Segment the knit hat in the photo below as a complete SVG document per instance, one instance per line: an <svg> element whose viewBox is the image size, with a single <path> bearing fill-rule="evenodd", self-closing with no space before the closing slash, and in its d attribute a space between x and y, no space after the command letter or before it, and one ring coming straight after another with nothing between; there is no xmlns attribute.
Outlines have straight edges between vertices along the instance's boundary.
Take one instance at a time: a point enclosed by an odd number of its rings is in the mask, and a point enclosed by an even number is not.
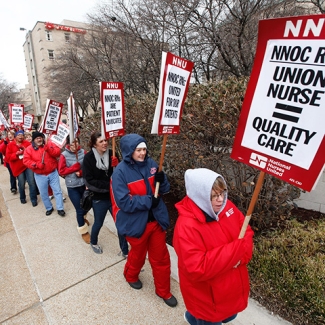
<svg viewBox="0 0 325 325"><path fill-rule="evenodd" d="M32 133L32 141L33 141L38 137L42 137L44 140L45 136L43 133L36 131Z"/></svg>
<svg viewBox="0 0 325 325"><path fill-rule="evenodd" d="M146 143L144 142L142 142L138 144L136 148L147 148Z"/></svg>
<svg viewBox="0 0 325 325"><path fill-rule="evenodd" d="M24 131L22 130L17 130L19 131L15 132L15 137L20 134L24 135Z"/></svg>

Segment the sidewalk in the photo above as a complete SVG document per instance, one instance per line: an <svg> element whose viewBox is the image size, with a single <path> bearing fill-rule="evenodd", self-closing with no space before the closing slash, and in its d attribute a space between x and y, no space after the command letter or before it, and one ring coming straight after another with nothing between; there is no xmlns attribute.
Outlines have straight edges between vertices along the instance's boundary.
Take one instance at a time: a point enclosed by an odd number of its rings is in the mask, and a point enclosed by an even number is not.
<svg viewBox="0 0 325 325"><path fill-rule="evenodd" d="M177 280L176 257L172 247L169 247L172 260L172 292L179 301L177 308L170 308L155 294L150 265L146 263L140 276L144 287L140 290L134 290L127 284L123 276L125 260L118 255L119 247L114 224L109 215L99 235L99 243L103 249L103 255L96 255L89 245L85 244L78 233L74 210L67 195L63 179L61 184L64 195L67 199L65 205L66 217L62 218L54 211L51 216L45 216L45 209L39 197L37 208L32 206L27 195L27 204L20 204L19 194L13 195L9 188L9 173L4 166L0 165L0 238L1 243L0 256L1 273L0 278L0 323L4 325L14 324L25 325L60 325L64 324L83 325L100 325L104 324L125 325L162 325L173 324L186 325L183 316L185 309ZM228 325L288 325L291 324L271 314L251 299L248 308ZM93 224L93 215L89 213L89 221Z"/></svg>

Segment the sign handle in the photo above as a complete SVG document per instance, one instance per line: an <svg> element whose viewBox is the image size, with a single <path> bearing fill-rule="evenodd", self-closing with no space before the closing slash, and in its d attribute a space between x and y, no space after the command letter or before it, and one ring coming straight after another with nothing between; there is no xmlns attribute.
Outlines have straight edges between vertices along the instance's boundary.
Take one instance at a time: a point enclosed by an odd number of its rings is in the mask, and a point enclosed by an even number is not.
<svg viewBox="0 0 325 325"><path fill-rule="evenodd" d="M78 148L77 144L77 140L78 139L74 138L74 142L73 140L75 147L75 152L76 160L78 163L78 152L77 148Z"/></svg>
<svg viewBox="0 0 325 325"><path fill-rule="evenodd" d="M258 197L260 191L262 187L265 175L265 172L261 171L258 178L256 186L253 193L252 199L251 199L247 213L238 238L241 239L243 238L247 229L253 211Z"/></svg>
<svg viewBox="0 0 325 325"><path fill-rule="evenodd" d="M112 156L115 156L115 145L116 147L115 141L115 137L113 137L112 140Z"/></svg>
<svg viewBox="0 0 325 325"><path fill-rule="evenodd" d="M161 171L162 169L164 158L166 148L167 140L167 135L166 133L163 137L163 142L161 154L160 159L159 167L158 171ZM157 199L158 195L160 183L158 181L156 184L155 190L155 194L154 195Z"/></svg>

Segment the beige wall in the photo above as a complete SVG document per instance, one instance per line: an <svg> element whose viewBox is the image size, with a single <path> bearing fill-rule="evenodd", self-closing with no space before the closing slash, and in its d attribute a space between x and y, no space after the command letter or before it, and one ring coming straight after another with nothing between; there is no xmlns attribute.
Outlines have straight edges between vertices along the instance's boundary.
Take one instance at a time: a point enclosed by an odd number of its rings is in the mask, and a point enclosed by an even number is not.
<svg viewBox="0 0 325 325"><path fill-rule="evenodd" d="M304 208L308 210L313 210L318 211L322 213L325 213L325 168L321 174L321 175L316 184L315 188L310 192L302 192L299 198L300 199L295 200L296 203L299 207Z"/></svg>
<svg viewBox="0 0 325 325"><path fill-rule="evenodd" d="M11 101L11 102L24 105L24 111L30 113L31 105L31 99L29 86L28 84L24 86L26 87L19 90L19 92L15 93L14 92L13 98Z"/></svg>

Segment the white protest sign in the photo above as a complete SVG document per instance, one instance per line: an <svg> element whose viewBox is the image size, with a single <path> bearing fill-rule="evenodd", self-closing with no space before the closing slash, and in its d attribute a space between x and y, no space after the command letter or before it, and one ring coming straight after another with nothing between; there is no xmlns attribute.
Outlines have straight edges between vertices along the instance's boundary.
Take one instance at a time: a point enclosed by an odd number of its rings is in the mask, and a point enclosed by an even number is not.
<svg viewBox="0 0 325 325"><path fill-rule="evenodd" d="M0 120L1 126L2 124L5 128L9 128L10 126L10 125L3 114L2 110L0 110Z"/></svg>
<svg viewBox="0 0 325 325"><path fill-rule="evenodd" d="M73 94L71 93L69 98L67 100L68 107L68 111L67 115L69 124L70 134L70 143L72 143L77 136L78 136L80 132L78 122L77 113L75 105L75 101L73 97Z"/></svg>
<svg viewBox="0 0 325 325"><path fill-rule="evenodd" d="M42 129L44 133L56 133L58 128L59 123L62 111L63 105L62 103L47 99L47 105L45 114L44 119L42 123Z"/></svg>
<svg viewBox="0 0 325 325"><path fill-rule="evenodd" d="M30 114L24 114L24 121L23 128L26 130L30 130L32 129L32 125L34 117L34 115Z"/></svg>
<svg viewBox="0 0 325 325"><path fill-rule="evenodd" d="M20 104L16 104L10 103L9 106L10 118L11 124L16 125L23 125L24 121L24 105Z"/></svg>
<svg viewBox="0 0 325 325"><path fill-rule="evenodd" d="M250 81L248 85L231 156L235 159L255 167L296 186L309 191L313 188L323 168L325 161L325 130L324 126L325 114L325 15L313 15L311 16L298 16L264 20L260 21L258 45Z"/></svg>
<svg viewBox="0 0 325 325"><path fill-rule="evenodd" d="M151 133L158 133L159 135L166 134L178 134L180 131L180 121L190 81L190 78L194 63L185 59L176 56L169 52L168 53L162 52L162 58L160 80L159 94L156 106Z"/></svg>
<svg viewBox="0 0 325 325"><path fill-rule="evenodd" d="M104 131L106 138L109 138L122 135L125 133L124 128L125 124L124 93L124 87L123 83L119 82L101 82L100 85L101 96L102 112L102 123Z"/></svg>
<svg viewBox="0 0 325 325"><path fill-rule="evenodd" d="M50 136L50 140L55 143L55 144L61 148L64 146L66 139L69 134L69 127L65 124L61 122L60 121L58 128L57 133Z"/></svg>

